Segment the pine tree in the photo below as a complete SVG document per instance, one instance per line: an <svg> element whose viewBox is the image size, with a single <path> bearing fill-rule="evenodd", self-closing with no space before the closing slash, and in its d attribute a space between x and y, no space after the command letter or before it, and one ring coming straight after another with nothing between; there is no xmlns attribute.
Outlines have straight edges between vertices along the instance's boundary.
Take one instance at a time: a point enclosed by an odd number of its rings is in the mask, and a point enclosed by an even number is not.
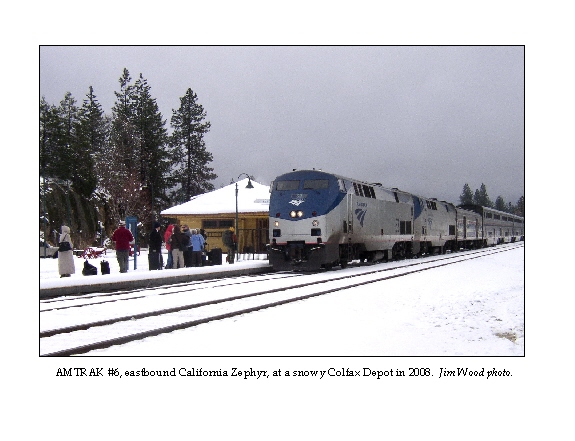
<svg viewBox="0 0 575 441"><path fill-rule="evenodd" d="M173 182L175 188L171 195L178 201L188 201L191 197L214 189L213 183L208 182L218 177L208 165L213 159L212 154L207 151L203 137L210 129L211 123L205 120L206 114L203 107L197 101L197 96L189 87L184 96L180 98L180 106L178 110L173 110L171 121L173 131L170 142L172 149L175 182Z"/></svg>
<svg viewBox="0 0 575 441"><path fill-rule="evenodd" d="M135 115L134 99L133 95L134 87L131 83L131 78L128 70L125 67L119 80L120 90L115 92L116 100L112 109L112 117L109 142L106 150L100 153L100 160L97 169L101 187L107 199L105 207L107 215L106 223L109 228L128 215L138 215L138 207L133 205L135 201L139 199L139 154L141 146L141 137L134 123Z"/></svg>
<svg viewBox="0 0 575 441"><path fill-rule="evenodd" d="M134 125L140 136L139 169L139 177L142 187L147 191L150 204L156 211L160 208L157 199L166 192L170 163L170 156L168 148L168 138L165 126L166 122L162 117L155 99L151 97L150 86L140 73L139 78L134 85L133 93L134 111Z"/></svg>
<svg viewBox="0 0 575 441"><path fill-rule="evenodd" d="M41 197L43 208L47 215L50 225L43 228L59 230L60 225L65 224L71 228L73 240L80 248L87 242L91 244L96 226L97 213L89 198L95 185L95 177L93 169L93 165L85 146L81 141L80 132L80 112L72 95L68 92L58 106L51 106L43 98L40 103L41 115L40 119L41 131L40 143L41 151L41 172L46 179L41 188Z"/></svg>
<svg viewBox="0 0 575 441"><path fill-rule="evenodd" d="M465 183L463 188L462 193L460 196L460 204L463 205L469 205L473 204L473 194L468 184L466 183Z"/></svg>
<svg viewBox="0 0 575 441"><path fill-rule="evenodd" d="M114 154L121 163L117 163L117 169L118 178L124 177L125 178L131 173L131 169L138 165L138 155L140 148L140 137L133 123L135 113L133 93L133 85L130 84L131 78L128 70L124 69L122 75L119 80L120 86L120 91L115 93L117 99L112 109L112 122L110 138L110 148L114 150Z"/></svg>
<svg viewBox="0 0 575 441"><path fill-rule="evenodd" d="M153 217L152 208L155 212L160 211L165 200L170 162L167 132L155 99L151 96L150 87L141 73L136 83L132 84L128 69L124 69L119 81L120 89L116 94L117 99L112 109L113 115L110 137L110 143L107 155L112 162L107 170L101 169L102 180L110 197L109 211L112 218L116 220L127 215L135 215L143 221L148 222Z"/></svg>
<svg viewBox="0 0 575 441"><path fill-rule="evenodd" d="M74 185L78 192L88 199L91 196L97 185L97 177L95 167L95 158L98 152L102 150L107 138L107 127L103 112L91 85L89 91L78 113L77 132L77 145L75 149L75 161L76 165L73 178Z"/></svg>
<svg viewBox="0 0 575 441"><path fill-rule="evenodd" d="M64 98L55 110L56 111L54 124L56 139L55 151L52 153L55 155L53 176L63 181L70 181L72 177L74 169L76 165L75 161L74 148L76 144L76 130L78 114L78 109L76 105L76 101L73 97L70 92L67 92Z"/></svg>
<svg viewBox="0 0 575 441"><path fill-rule="evenodd" d="M474 204L486 207L493 207L493 205L487 193L486 185L482 183L480 189L475 191L473 202Z"/></svg>
<svg viewBox="0 0 575 441"><path fill-rule="evenodd" d="M507 207L502 196L498 196L496 199L495 205L495 209L506 212L508 212L509 208L510 207Z"/></svg>
<svg viewBox="0 0 575 441"><path fill-rule="evenodd" d="M42 97L40 103L40 175L45 177L54 176L57 160L56 154L57 150L59 120L55 106L47 103L44 97Z"/></svg>
<svg viewBox="0 0 575 441"><path fill-rule="evenodd" d="M516 213L518 216L525 217L525 200L524 196L521 196L518 201L517 204L516 209Z"/></svg>

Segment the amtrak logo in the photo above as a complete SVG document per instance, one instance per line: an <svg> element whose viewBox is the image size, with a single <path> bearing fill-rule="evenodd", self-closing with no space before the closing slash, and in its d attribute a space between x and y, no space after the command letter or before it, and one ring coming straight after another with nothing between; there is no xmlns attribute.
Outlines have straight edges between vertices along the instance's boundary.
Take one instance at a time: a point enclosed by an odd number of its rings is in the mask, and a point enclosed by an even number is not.
<svg viewBox="0 0 575 441"><path fill-rule="evenodd" d="M305 202L305 200L307 196L307 194L292 194L291 196L293 199L288 203L296 206L298 206Z"/></svg>
<svg viewBox="0 0 575 441"><path fill-rule="evenodd" d="M363 227L363 224L364 220L367 210L360 209L356 209L355 212L357 218L360 223L361 227Z"/></svg>

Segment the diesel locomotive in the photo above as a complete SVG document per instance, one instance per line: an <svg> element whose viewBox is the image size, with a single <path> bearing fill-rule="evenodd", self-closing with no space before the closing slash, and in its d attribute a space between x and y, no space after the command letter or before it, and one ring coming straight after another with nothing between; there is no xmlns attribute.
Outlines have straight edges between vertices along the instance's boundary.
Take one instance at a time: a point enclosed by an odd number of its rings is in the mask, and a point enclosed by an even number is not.
<svg viewBox="0 0 575 441"><path fill-rule="evenodd" d="M471 205L457 207L450 203L431 198L426 198L393 188L388 188L378 183L369 183L317 170L301 170L280 175L272 182L270 190L269 220L270 236L269 258L274 270L298 270L313 271L321 268L330 269L335 266L346 267L349 262L356 260L372 262L433 254L524 240L524 218L485 207Z"/></svg>

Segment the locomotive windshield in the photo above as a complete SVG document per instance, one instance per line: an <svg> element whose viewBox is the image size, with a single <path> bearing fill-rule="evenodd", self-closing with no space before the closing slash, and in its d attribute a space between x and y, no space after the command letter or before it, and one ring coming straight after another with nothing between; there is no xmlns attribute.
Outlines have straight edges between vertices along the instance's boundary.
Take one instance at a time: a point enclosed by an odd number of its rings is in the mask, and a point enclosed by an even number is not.
<svg viewBox="0 0 575 441"><path fill-rule="evenodd" d="M329 180L325 179L316 179L312 180L304 180L304 184L303 189L325 189L329 188Z"/></svg>
<svg viewBox="0 0 575 441"><path fill-rule="evenodd" d="M275 189L278 191L286 191L297 190L299 187L300 181L298 180L290 180L286 181L277 181L276 184Z"/></svg>

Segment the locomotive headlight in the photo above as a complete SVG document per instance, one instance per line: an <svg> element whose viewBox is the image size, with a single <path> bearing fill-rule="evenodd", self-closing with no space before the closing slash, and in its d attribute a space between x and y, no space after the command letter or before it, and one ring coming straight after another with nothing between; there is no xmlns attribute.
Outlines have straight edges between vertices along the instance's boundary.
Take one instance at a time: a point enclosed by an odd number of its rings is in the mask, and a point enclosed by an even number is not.
<svg viewBox="0 0 575 441"><path fill-rule="evenodd" d="M317 227L319 225L319 221L318 220L313 220L312 225L312 226Z"/></svg>
<svg viewBox="0 0 575 441"><path fill-rule="evenodd" d="M299 211L298 210L297 215L300 219L303 215L304 214L303 211Z"/></svg>
<svg viewBox="0 0 575 441"><path fill-rule="evenodd" d="M291 211L290 213L290 217L293 218L295 218L297 214L296 213L295 211Z"/></svg>
<svg viewBox="0 0 575 441"><path fill-rule="evenodd" d="M275 221L274 224L275 227L279 227L279 221Z"/></svg>

